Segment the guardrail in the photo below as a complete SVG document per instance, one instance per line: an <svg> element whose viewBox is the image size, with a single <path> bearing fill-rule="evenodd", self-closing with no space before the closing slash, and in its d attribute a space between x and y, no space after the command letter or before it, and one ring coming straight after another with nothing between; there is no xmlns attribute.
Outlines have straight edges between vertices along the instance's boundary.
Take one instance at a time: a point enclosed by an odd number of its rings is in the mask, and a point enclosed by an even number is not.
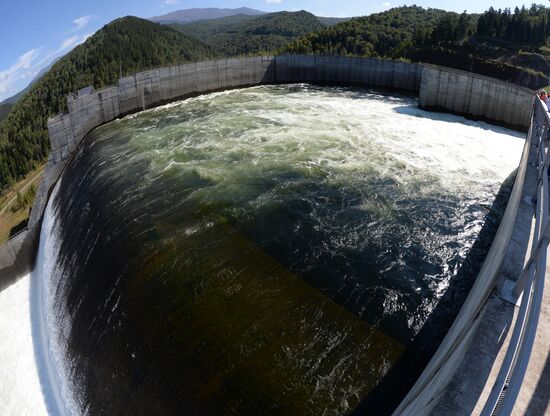
<svg viewBox="0 0 550 416"><path fill-rule="evenodd" d="M516 282L506 281L502 290L502 298L520 307L507 350L497 378L481 414L482 416L505 415L511 414L517 398L527 370L536 334L541 309L546 271L547 252L550 239L549 202L549 178L550 152L548 136L550 127L550 118L545 105L537 98L535 105L530 132L532 143L537 145L537 157L538 181L536 195L535 227L531 245L531 251L530 256Z"/></svg>

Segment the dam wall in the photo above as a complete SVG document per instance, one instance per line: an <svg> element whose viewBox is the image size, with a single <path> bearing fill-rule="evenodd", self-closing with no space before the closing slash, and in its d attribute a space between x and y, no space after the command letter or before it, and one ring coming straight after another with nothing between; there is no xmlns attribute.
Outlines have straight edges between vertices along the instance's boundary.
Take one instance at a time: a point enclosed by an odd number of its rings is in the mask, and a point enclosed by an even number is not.
<svg viewBox="0 0 550 416"><path fill-rule="evenodd" d="M475 119L482 120L506 126L518 130L527 130L529 125L535 96L532 90L491 78L458 70L430 65L425 65L422 70L421 85L419 91L419 106L427 110L445 111Z"/></svg>

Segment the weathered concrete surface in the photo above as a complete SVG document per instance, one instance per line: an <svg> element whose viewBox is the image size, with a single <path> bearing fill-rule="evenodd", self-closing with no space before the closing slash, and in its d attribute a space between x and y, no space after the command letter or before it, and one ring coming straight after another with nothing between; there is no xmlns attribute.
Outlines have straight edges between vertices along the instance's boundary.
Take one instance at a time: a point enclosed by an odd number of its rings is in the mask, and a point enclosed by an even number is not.
<svg viewBox="0 0 550 416"><path fill-rule="evenodd" d="M446 111L476 119L483 120L513 128L514 129L527 131L530 123L531 112L534 102L535 95L531 90L491 78L458 70L428 65L424 65L422 73L419 97L419 106L429 110Z"/></svg>

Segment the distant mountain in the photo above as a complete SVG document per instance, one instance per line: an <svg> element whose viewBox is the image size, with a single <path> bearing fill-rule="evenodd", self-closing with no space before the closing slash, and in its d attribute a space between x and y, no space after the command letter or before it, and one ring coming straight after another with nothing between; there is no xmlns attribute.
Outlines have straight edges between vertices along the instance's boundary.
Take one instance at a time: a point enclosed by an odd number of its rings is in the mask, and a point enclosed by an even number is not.
<svg viewBox="0 0 550 416"><path fill-rule="evenodd" d="M97 88L117 82L121 72L131 73L148 68L178 63L218 57L217 53L200 41L167 27L134 17L125 17L111 22L55 63L49 71L33 85L13 107L6 118L0 124L0 191L12 182L21 178L39 163L45 160L50 151L46 126L47 117L66 108L66 95L89 85Z"/></svg>
<svg viewBox="0 0 550 416"><path fill-rule="evenodd" d="M7 104L11 104L12 105L18 102L21 97L45 74L49 71L49 70L58 60L63 57L59 57L54 59L51 63L42 69L25 88L13 96L6 99L0 102L0 106L3 106ZM2 118L1 116L2 111L0 111L0 122ZM4 110L8 107L4 107ZM6 112L4 118L7 114Z"/></svg>
<svg viewBox="0 0 550 416"><path fill-rule="evenodd" d="M264 14L266 12L245 7L234 9L230 9L226 8L222 9L218 8L195 8L176 11L160 16L153 17L149 19L154 22L163 24L174 23L186 24L192 22L200 20L209 20L238 15L257 16Z"/></svg>
<svg viewBox="0 0 550 416"><path fill-rule="evenodd" d="M194 38L202 40L220 54L225 55L234 55L275 52L293 40L299 37L327 27L321 23L317 17L306 11L282 12L264 14L260 16L238 15L217 19L189 23L184 25L180 24L173 24L169 26Z"/></svg>
<svg viewBox="0 0 550 416"><path fill-rule="evenodd" d="M340 23L346 22L352 19L351 17L341 18L328 17L324 17L318 16L318 20L324 25L330 27L330 26L334 26Z"/></svg>

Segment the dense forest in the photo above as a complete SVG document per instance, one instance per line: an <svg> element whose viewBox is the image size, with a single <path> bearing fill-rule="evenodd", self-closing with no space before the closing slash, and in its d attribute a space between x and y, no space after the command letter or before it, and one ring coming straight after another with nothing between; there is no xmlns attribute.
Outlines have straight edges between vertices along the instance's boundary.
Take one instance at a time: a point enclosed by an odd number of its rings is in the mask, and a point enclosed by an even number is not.
<svg viewBox="0 0 550 416"><path fill-rule="evenodd" d="M496 10L492 7L486 12L480 16L477 25L477 34L491 37L504 39L513 42L531 45L546 45L550 34L550 10L541 5L533 4L528 10L524 5L521 9L516 7L513 14L509 8Z"/></svg>
<svg viewBox="0 0 550 416"><path fill-rule="evenodd" d="M5 104L0 104L0 122L7 117L7 116L11 110L11 108L14 106L11 104L7 103Z"/></svg>
<svg viewBox="0 0 550 416"><path fill-rule="evenodd" d="M326 27L317 17L305 11L297 12L281 12L255 16L240 15L205 21L200 21L187 24L172 24L171 27L188 35L202 40L219 53L225 55L251 54L274 51L281 48L293 40L299 37Z"/></svg>
<svg viewBox="0 0 550 416"><path fill-rule="evenodd" d="M195 39L169 28L145 20L132 17L126 17L114 21L107 25L56 63L13 107L7 116L0 124L0 190L22 177L47 157L50 149L47 137L46 123L49 116L65 109L67 94L89 85L97 87L115 83L122 73L132 73L146 68L186 61L197 60L218 56L210 47Z"/></svg>
<svg viewBox="0 0 550 416"><path fill-rule="evenodd" d="M442 10L432 9L425 9L418 7L403 7L389 10L389 11L351 20L307 35L293 42L284 49L285 52L294 53L336 54L349 55L383 57L400 57L404 51L416 44L422 44L426 42L437 25L449 13Z"/></svg>

